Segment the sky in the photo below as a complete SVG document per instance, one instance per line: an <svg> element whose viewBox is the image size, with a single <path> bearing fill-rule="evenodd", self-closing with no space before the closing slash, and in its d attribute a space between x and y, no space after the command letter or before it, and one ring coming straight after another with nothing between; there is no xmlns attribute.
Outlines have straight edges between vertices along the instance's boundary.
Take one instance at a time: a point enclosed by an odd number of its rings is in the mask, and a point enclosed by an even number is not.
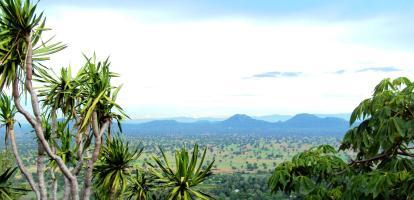
<svg viewBox="0 0 414 200"><path fill-rule="evenodd" d="M241 113L258 116L276 114L317 113L349 113L361 101L370 96L375 85L383 78L405 76L414 79L414 28L412 21L414 14L414 1L404 0L387 1L383 0L368 0L364 1L350 0L292 0L288 1L276 0L249 1L243 0L212 0L150 1L136 0L114 1L104 0L74 1L41 0L39 6L47 16L47 26L52 28L48 35L56 35L55 39L67 44L68 48L52 57L48 65L57 70L61 67L70 65L76 69L83 63L82 54L91 55L94 51L102 60L109 56L112 63L111 70L122 74L114 83L123 86L118 101L133 119L186 116L191 117L221 117Z"/></svg>

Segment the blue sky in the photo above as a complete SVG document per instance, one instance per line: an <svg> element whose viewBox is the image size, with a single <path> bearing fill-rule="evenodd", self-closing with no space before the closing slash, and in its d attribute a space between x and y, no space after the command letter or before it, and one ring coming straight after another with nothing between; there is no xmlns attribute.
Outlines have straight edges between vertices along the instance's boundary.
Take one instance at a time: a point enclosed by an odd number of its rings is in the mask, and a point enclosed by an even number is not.
<svg viewBox="0 0 414 200"><path fill-rule="evenodd" d="M304 17L318 20L331 21L352 20L368 18L378 16L398 16L407 17L412 16L412 12L414 7L414 2L407 0L397 0L393 1L385 0L367 0L363 1L357 0L343 0L339 1L331 0L294 0L290 1L280 0L261 0L257 1L245 0L229 0L225 1L219 0L201 0L197 1L189 0L180 1L168 0L161 1L157 0L148 1L144 0L124 0L122 1L100 0L78 1L80 0L66 1L57 0L51 1L44 0L40 3L46 7L51 6L73 6L85 8L107 8L140 10L142 9L158 11L162 11L168 13L174 13L186 20L193 18L228 17L240 17L249 18L249 17L266 19L279 18L295 18L299 19Z"/></svg>
<svg viewBox="0 0 414 200"><path fill-rule="evenodd" d="M153 118L179 116L200 117L228 116L237 113L256 115L281 114L293 114L302 112L321 113L339 113L350 112L364 98L368 97L377 82L386 77L407 76L413 78L414 52L414 29L412 25L414 2L406 0L388 1L383 0L347 1L318 0L288 1L235 1L189 1L59 1L41 0L40 7L46 11L50 27L59 40L69 44L69 48L55 58L49 65L59 66L72 64L75 68L81 64L81 52L90 53L94 51L103 57L111 55L113 70L121 73L122 77L117 83L125 84L119 100L133 118Z"/></svg>

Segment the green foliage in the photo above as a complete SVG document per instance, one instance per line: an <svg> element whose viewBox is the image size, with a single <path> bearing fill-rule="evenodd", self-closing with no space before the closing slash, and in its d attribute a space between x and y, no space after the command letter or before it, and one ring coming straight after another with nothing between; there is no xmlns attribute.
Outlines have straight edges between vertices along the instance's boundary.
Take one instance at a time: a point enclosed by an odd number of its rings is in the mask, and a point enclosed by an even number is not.
<svg viewBox="0 0 414 200"><path fill-rule="evenodd" d="M72 141L73 137L71 133L67 122L57 122L57 129L54 135L52 132L50 122L47 118L44 117L43 122L44 131L45 137L48 141L54 148L57 155L61 157L64 162L69 166L75 166L76 150L73 146L74 146ZM55 170L59 168L55 160L51 159L49 161L49 167Z"/></svg>
<svg viewBox="0 0 414 200"><path fill-rule="evenodd" d="M414 134L414 83L404 77L393 79L385 79L376 86L372 97L363 101L356 107L351 116L350 122L353 126L344 136L340 149L346 152L355 152L356 156L347 163L341 160L332 147L322 146L304 152L297 155L290 161L284 162L277 166L269 182L272 192L281 191L300 198L311 199L414 199L414 177L413 146Z"/></svg>
<svg viewBox="0 0 414 200"><path fill-rule="evenodd" d="M5 171L5 170L14 166L14 157L10 149L9 148L5 148L1 150L0 151L0 171Z"/></svg>
<svg viewBox="0 0 414 200"><path fill-rule="evenodd" d="M128 142L124 142L119 135L110 140L108 138L104 147L103 147L100 158L94 167L94 173L93 175L96 188L102 192L108 197L110 196L115 197L120 197L126 189L128 181L128 177L130 176L133 165L137 158L142 154L143 148L135 148L131 150Z"/></svg>
<svg viewBox="0 0 414 200"><path fill-rule="evenodd" d="M80 96L82 97L82 101L83 109L80 111L83 117L83 121L81 127L81 129L85 128L90 122L92 113L96 111L100 120L103 121L107 119L114 119L118 122L119 128L121 128L119 122L121 120L128 116L126 114L123 110L116 102L117 95L121 88L121 86L117 87L113 87L111 83L111 79L118 76L118 74L114 73L109 70L110 63L108 57L106 60L97 62L95 55L93 57L89 58L85 56L86 61L85 65L80 72L79 77L82 83L80 86Z"/></svg>
<svg viewBox="0 0 414 200"><path fill-rule="evenodd" d="M134 174L130 176L129 180L128 181L128 185L126 189L125 194L126 199L131 200L142 200L155 199L155 195L151 193L156 189L157 185L155 185L153 177L152 177L144 171L136 170Z"/></svg>
<svg viewBox="0 0 414 200"><path fill-rule="evenodd" d="M5 86L10 86L15 79L23 80L25 55L28 50L29 44L34 47L33 50L33 59L35 67L41 61L49 59L49 55L60 51L66 47L60 43L52 43L53 38L43 41L41 37L44 31L48 30L45 26L45 18L43 17L43 13L37 14L36 12L37 4L33 4L28 0L24 1L20 0L0 0L0 14L1 12L0 22L0 90Z"/></svg>
<svg viewBox="0 0 414 200"><path fill-rule="evenodd" d="M393 80L389 79L385 79L376 86L374 93L372 97L361 102L354 110L351 117L350 123L354 124L358 119L362 120L360 124L347 132L344 138L340 150L352 149L358 152L357 160L366 159L381 155L384 158L395 158L395 155L401 155L405 154L412 155L409 151L409 146L412 142L414 137L414 92L414 84L406 78L402 77ZM365 163L367 165L374 164L378 164L387 159L376 159Z"/></svg>
<svg viewBox="0 0 414 200"><path fill-rule="evenodd" d="M8 138L9 129L12 128L15 122L15 115L17 114L17 110L15 106L12 103L12 99L5 94L6 93L0 92L0 126L5 126L6 130L5 139L5 143L7 142Z"/></svg>
<svg viewBox="0 0 414 200"><path fill-rule="evenodd" d="M45 107L50 107L50 109L56 111L60 109L62 114L71 116L76 106L76 101L79 91L79 85L82 84L79 80L78 76L72 78L72 73L71 67L66 68L61 68L59 76L51 72L51 70L47 70L44 68L37 68L36 81L44 85L39 89L39 96L42 97L43 105Z"/></svg>
<svg viewBox="0 0 414 200"><path fill-rule="evenodd" d="M13 184L12 178L14 173L16 172L17 168L8 168L1 174L0 175L0 200L11 200L16 199L20 196L25 194L26 192L31 191L24 188L18 187Z"/></svg>
<svg viewBox="0 0 414 200"><path fill-rule="evenodd" d="M341 189L345 181L342 176L338 176L338 172L344 172L348 170L348 167L346 163L336 155L336 150L332 147L327 145L323 145L293 156L292 161L285 161L278 165L269 180L269 184L272 192L282 191L288 194L294 193L295 196L308 199L320 198L325 199L334 199L341 195Z"/></svg>
<svg viewBox="0 0 414 200"><path fill-rule="evenodd" d="M203 170L203 165L205 160L206 150L205 148L199 161L199 153L198 146L196 143L190 158L189 153L185 147L175 152L175 170L173 170L163 150L160 149L163 161L153 155L153 159L156 163L155 166L149 163L151 167L150 170L151 174L155 177L155 181L163 188L168 189L168 194L167 199L175 200L200 199L212 199L212 196L198 189L207 178L212 175L212 171L211 171L214 161L210 162Z"/></svg>
<svg viewBox="0 0 414 200"><path fill-rule="evenodd" d="M221 174L216 174L211 178L206 181L207 184L213 184L212 188L208 190L209 193L214 194L215 197L220 200L258 200L256 199L265 200L278 200L289 199L281 193L275 194L271 194L266 184L271 174L245 173L247 174L239 173L223 173Z"/></svg>

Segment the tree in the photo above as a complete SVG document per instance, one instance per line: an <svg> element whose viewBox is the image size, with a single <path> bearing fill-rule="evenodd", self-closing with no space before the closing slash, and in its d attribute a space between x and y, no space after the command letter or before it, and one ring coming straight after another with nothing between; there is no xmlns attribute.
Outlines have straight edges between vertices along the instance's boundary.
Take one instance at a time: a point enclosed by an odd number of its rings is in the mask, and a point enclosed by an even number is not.
<svg viewBox="0 0 414 200"><path fill-rule="evenodd" d="M86 63L79 75L83 83L80 87L79 93L81 108L79 112L80 118L78 126L78 130L83 131L89 127L94 138L94 148L91 159L88 160L84 183L83 198L88 199L90 195L90 191L92 187L93 164L98 160L104 134L106 133L109 140L111 139L111 128L112 120L118 121L117 122L119 130L122 131L120 121L127 117L128 117L122 109L116 102L117 95L122 86L114 87L111 82L111 79L119 75L109 70L110 63L108 58L101 62L97 62L95 55L91 58L86 57Z"/></svg>
<svg viewBox="0 0 414 200"><path fill-rule="evenodd" d="M123 110L116 102L117 95L121 87L114 87L111 83L111 79L119 75L109 70L110 63L108 59L102 61L96 61L96 55L90 58L85 56L86 63L79 71L75 77L72 76L70 67L61 69L60 76L54 75L49 70L38 68L36 80L43 84L40 92L43 108L48 111L50 120L45 124L51 124L51 137L60 141L61 145L52 146L53 150L64 162L71 172L76 177L82 169L85 169L84 184L82 192L82 199L88 199L91 194L93 172L95 163L98 159L101 152L102 143L105 133L108 138L111 138L111 125L113 120L117 121L119 129L121 130L120 121L127 117ZM58 112L62 113L65 123L60 123L56 120ZM65 178L65 198L68 192L70 180ZM73 121L75 122L70 131L68 122ZM52 140L48 143L56 145L60 143ZM74 140L74 147L70 145L72 140ZM86 168L82 168L86 160ZM72 138L71 133L72 131L75 138ZM73 161L76 156L76 162Z"/></svg>
<svg viewBox="0 0 414 200"><path fill-rule="evenodd" d="M39 142L38 149L39 156L37 165L38 177L38 187L31 187L35 192L38 199L47 199L46 186L44 180L41 155L45 152L53 159L57 161L61 170L71 181L74 190L77 190L77 184L75 179L59 157L54 154L51 149L44 136L41 125L41 115L39 107L37 95L32 86L33 70L37 63L42 60L48 59L47 56L55 52L62 50L65 46L58 43L50 44L50 40L38 45L43 31L46 30L44 26L45 20L42 13L37 16L36 9L37 5L33 4L29 1L13 0L2 0L0 3L1 16L0 17L0 28L1 32L0 37L1 43L0 60L1 65L0 74L0 84L2 91L4 87L12 87L13 98L16 107L19 112L24 115L35 130ZM33 116L20 105L20 89L29 93L34 116Z"/></svg>
<svg viewBox="0 0 414 200"><path fill-rule="evenodd" d="M109 141L108 137L106 146L103 147L101 156L98 161L95 165L94 176L96 190L100 190L102 195L111 200L120 198L127 187L128 180L128 176L130 176L133 165L137 158L142 154L143 148L135 148L131 150L128 142L124 142L118 135Z"/></svg>
<svg viewBox="0 0 414 200"><path fill-rule="evenodd" d="M206 154L206 147L204 150L200 160L199 159L199 154L198 145L195 143L191 158L190 157L189 153L185 147L175 152L175 170L173 170L163 150L160 149L163 161L154 156L152 157L156 164L147 163L151 166L150 172L155 178L155 182L158 183L161 188L168 190L168 194L167 199L175 200L199 199L213 199L210 195L201 191L200 189L202 182L212 175L212 171L211 170L215 160L203 167Z"/></svg>
<svg viewBox="0 0 414 200"><path fill-rule="evenodd" d="M402 77L394 79L385 79L376 86L372 97L363 101L354 109L350 120L351 128L345 135L339 149L344 154L355 152L356 156L350 159L348 163L344 161L333 147L326 145L311 149L297 155L290 161L283 162L276 167L269 181L269 185L273 192L282 191L293 196L310 199L414 199L414 165L413 161L414 155L413 149L414 131L414 83L407 78Z"/></svg>
<svg viewBox="0 0 414 200"><path fill-rule="evenodd" d="M59 75L53 76L54 72L42 64L41 61L47 60L49 55L63 50L66 46L58 42L53 44L51 39L43 41L42 34L46 29L43 13L36 13L37 4L32 3L28 0L24 1L18 0L0 0L0 67L0 86L2 91L7 91L10 87L15 107L20 112L34 129L38 143L38 151L36 168L37 180L33 180L31 173L26 173L23 165L18 165L20 170L30 184L38 199L47 199L48 194L45 177L46 166L45 168L46 157L49 157L56 168L49 171L55 186L54 174L56 170L63 175L65 182L65 198L79 199L80 195L78 176L81 170L85 169L84 185L82 191L82 199L89 199L91 194L93 166L98 159L104 135L111 136L111 125L113 120L118 121L126 117L120 106L116 104L116 96L121 87L114 87L111 83L111 78L118 76L109 70L110 63L108 58L102 62L97 62L95 57L87 58L85 66L73 78L70 68L63 68ZM68 122L76 121L70 130L70 137L67 133L70 124L66 123L65 134L59 134L57 118L61 118ZM27 111L21 104L21 97L24 93L29 95L32 112ZM68 152L76 152L76 160L67 158ZM38 81L43 87L39 89L33 87L33 81ZM56 187L53 188L52 198L56 199Z"/></svg>

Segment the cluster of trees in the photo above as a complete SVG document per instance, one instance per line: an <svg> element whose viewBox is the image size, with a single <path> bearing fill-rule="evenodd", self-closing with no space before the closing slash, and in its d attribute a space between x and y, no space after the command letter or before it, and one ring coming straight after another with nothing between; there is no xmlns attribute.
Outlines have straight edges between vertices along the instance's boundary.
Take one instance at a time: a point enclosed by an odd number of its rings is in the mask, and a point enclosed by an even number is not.
<svg viewBox="0 0 414 200"><path fill-rule="evenodd" d="M42 37L42 33L47 30L43 13L36 13L37 5L27 0L0 0L0 120L6 131L5 140L9 142L19 170L38 199L58 199L58 179L63 177L64 183L63 199L90 199L93 193L98 199L119 199L127 196L131 199L149 199L152 190L162 187L169 199L190 199L194 198L209 199L209 195L197 190L198 185L211 175L212 162L204 167L205 150L200 159L197 144L190 156L188 151L184 148L176 152L174 170L162 151L162 160L154 156L155 164L149 163L150 167L144 172L133 168L132 163L141 155L142 149L131 149L127 143L112 133L114 130L113 125L117 123L120 131L121 127L120 121L128 117L116 102L117 95L121 87L114 87L111 80L119 75L109 70L110 60L97 61L95 55L91 57L85 56L85 63L74 76L70 67L61 68L57 74L42 63L51 55L64 49L65 45ZM21 159L14 130L17 113L22 114L35 132L37 142L36 173L32 173ZM15 193L25 191L25 189L11 186L10 179L17 169L8 167L0 177L0 199L16 199ZM21 103L24 96L30 99L30 110L26 109ZM37 87L33 87L34 81Z"/></svg>
<svg viewBox="0 0 414 200"><path fill-rule="evenodd" d="M267 184L267 180L269 179L270 175L269 173L259 174L261 173L250 174L235 173L231 174L217 174L205 182L214 186L209 189L209 192L215 195L218 200L254 200L258 199L262 200L281 199L287 199L286 196L281 193L275 194L272 195L269 191Z"/></svg>
<svg viewBox="0 0 414 200"><path fill-rule="evenodd" d="M338 150L328 145L322 145L311 149L297 155L290 161L283 162L277 166L269 180L269 186L273 192L281 191L294 197L308 199L414 199L414 88L414 83L407 78L401 77L394 79L385 79L376 86L372 97L361 102L352 113L350 123L352 127L345 135ZM346 151L356 153L349 161L345 161L338 156L338 151Z"/></svg>

